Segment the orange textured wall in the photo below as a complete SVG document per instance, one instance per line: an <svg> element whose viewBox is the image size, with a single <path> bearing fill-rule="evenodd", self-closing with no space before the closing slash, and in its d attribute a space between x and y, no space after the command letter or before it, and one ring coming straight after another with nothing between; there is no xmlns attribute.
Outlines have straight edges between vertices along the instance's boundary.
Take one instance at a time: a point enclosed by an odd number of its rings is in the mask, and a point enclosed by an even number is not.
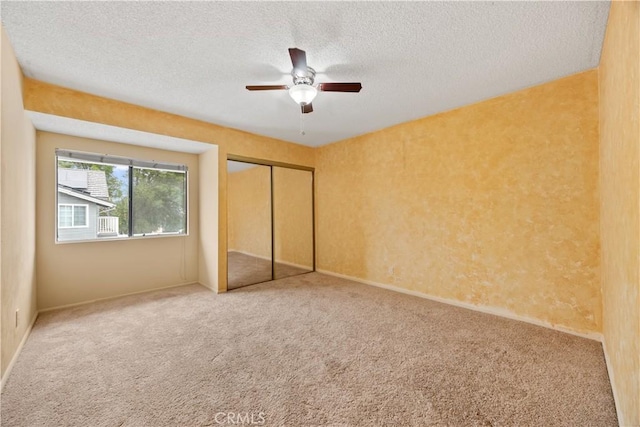
<svg viewBox="0 0 640 427"><path fill-rule="evenodd" d="M608 359L612 383L621 426L640 425L640 165L640 2L612 2L599 72L600 102L601 233L602 255L603 327L604 343Z"/></svg>
<svg viewBox="0 0 640 427"><path fill-rule="evenodd" d="M313 148L261 136L205 122L97 96L26 78L24 90L25 109L39 112L137 130L205 142L219 145L224 154L225 162L227 153L262 159L309 166L313 166Z"/></svg>
<svg viewBox="0 0 640 427"><path fill-rule="evenodd" d="M513 314L581 332L601 331L601 307L599 262L598 163L598 73L593 70L508 95L319 148L316 153L317 230L318 269L474 305L493 307Z"/></svg>

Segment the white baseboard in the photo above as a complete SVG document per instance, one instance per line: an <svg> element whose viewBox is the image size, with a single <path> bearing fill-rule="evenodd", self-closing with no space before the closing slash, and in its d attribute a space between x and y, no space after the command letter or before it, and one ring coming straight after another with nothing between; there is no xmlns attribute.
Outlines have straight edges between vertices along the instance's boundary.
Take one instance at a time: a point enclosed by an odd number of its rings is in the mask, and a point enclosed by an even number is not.
<svg viewBox="0 0 640 427"><path fill-rule="evenodd" d="M80 306L97 302L110 300L123 297L141 294L184 286L196 284L201 284L196 281L192 281L179 284L156 288L138 291L101 298L74 303L51 307L39 310L39 313Z"/></svg>
<svg viewBox="0 0 640 427"><path fill-rule="evenodd" d="M1 380L0 385L0 392L3 390L7 380L8 379L15 364L30 334L39 314L37 310L34 316L25 332L23 337L12 358Z"/></svg>
<svg viewBox="0 0 640 427"><path fill-rule="evenodd" d="M200 282L195 282L192 284L197 284L204 287L210 291L215 292L213 293L218 293L218 289Z"/></svg>
<svg viewBox="0 0 640 427"><path fill-rule="evenodd" d="M620 410L620 403L617 391L617 384L615 375L609 356L606 341L603 337L602 341L602 345L608 374L614 399L618 421L618 426L623 426L622 422L623 416Z"/></svg>
<svg viewBox="0 0 640 427"><path fill-rule="evenodd" d="M489 314L495 315L544 327L577 336L601 342L602 340L602 334L593 332L584 332L576 331L566 327L545 322L538 319L521 316L499 307L484 306L476 305L456 300L439 297L391 285L389 285L332 272L327 270L317 269L318 273L326 274L332 276L354 281L360 283L427 299L434 301Z"/></svg>

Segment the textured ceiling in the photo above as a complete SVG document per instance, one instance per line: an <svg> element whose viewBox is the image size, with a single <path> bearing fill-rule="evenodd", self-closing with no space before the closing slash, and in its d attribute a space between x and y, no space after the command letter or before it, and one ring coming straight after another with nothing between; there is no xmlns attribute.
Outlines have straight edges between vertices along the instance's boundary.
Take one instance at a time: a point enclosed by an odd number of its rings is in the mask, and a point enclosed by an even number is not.
<svg viewBox="0 0 640 427"><path fill-rule="evenodd" d="M178 2L0 2L2 22L26 76L62 86L276 138L316 146L483 100L598 66L609 6L608 2ZM316 82L361 81L363 86L361 94L321 92L313 103L315 112L303 116L285 91L247 92L246 84L290 84L291 65L287 50L290 46L306 50L308 64L317 70ZM305 134L300 133L301 119Z"/></svg>

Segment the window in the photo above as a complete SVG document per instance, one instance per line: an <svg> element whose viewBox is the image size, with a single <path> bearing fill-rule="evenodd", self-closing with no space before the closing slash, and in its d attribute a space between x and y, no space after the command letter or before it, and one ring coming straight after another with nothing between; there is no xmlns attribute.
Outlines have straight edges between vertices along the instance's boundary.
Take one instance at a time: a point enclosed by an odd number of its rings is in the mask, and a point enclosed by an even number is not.
<svg viewBox="0 0 640 427"><path fill-rule="evenodd" d="M61 228L87 227L88 225L87 217L88 213L88 205L58 204L58 227Z"/></svg>
<svg viewBox="0 0 640 427"><path fill-rule="evenodd" d="M133 235L141 235L159 233L184 233L185 227L185 201L186 196L185 187L185 176L184 172L178 172L144 168L133 168L132 192L133 208Z"/></svg>
<svg viewBox="0 0 640 427"><path fill-rule="evenodd" d="M62 150L56 150L57 164L57 241L97 240L102 239L187 234L187 195L188 171L186 166L161 162L137 160L120 157Z"/></svg>

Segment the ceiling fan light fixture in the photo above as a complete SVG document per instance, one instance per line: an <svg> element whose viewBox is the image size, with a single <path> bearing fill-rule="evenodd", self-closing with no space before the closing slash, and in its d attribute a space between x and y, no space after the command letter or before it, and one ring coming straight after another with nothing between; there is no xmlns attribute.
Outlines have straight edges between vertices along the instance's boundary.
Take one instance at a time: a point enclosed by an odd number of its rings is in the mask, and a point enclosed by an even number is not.
<svg viewBox="0 0 640 427"><path fill-rule="evenodd" d="M305 84L296 84L289 89L289 94L294 101L300 105L306 105L311 103L317 94L317 89L311 85Z"/></svg>

